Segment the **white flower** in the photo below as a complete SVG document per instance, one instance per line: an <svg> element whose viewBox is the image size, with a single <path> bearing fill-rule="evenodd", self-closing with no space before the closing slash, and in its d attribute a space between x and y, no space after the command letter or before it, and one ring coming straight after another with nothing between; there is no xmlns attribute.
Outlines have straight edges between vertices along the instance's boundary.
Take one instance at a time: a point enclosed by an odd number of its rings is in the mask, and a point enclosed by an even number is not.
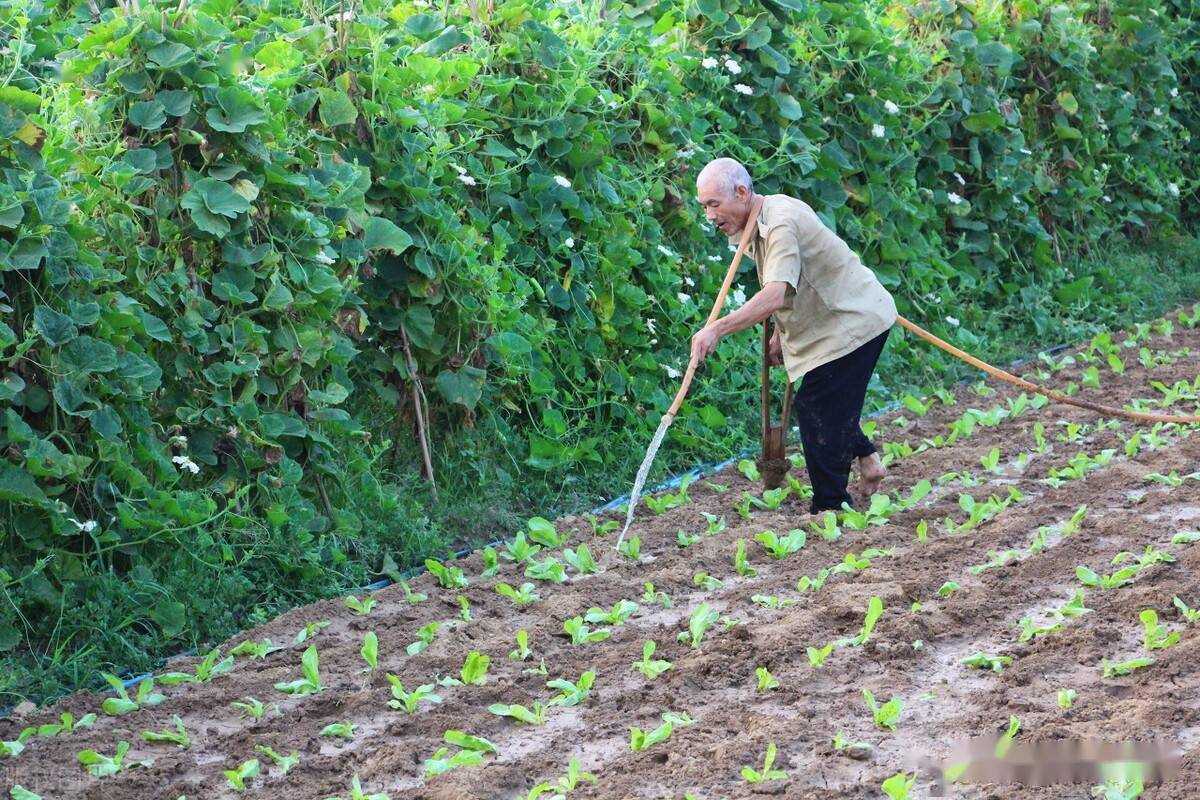
<svg viewBox="0 0 1200 800"><path fill-rule="evenodd" d="M326 265L335 263L335 259L332 258L326 254L322 251L312 258L322 264L326 264Z"/></svg>
<svg viewBox="0 0 1200 800"><path fill-rule="evenodd" d="M619 107L620 103L615 100L610 100L607 105L610 109L614 109Z"/></svg>
<svg viewBox="0 0 1200 800"><path fill-rule="evenodd" d="M653 205L653 203L651 199L647 198L643 200L644 204L644 205L649 206L648 207Z"/></svg>
<svg viewBox="0 0 1200 800"><path fill-rule="evenodd" d="M710 56L703 59L701 63L702 67L706 69L711 69L715 68L719 65L719 61L715 58Z"/></svg>
<svg viewBox="0 0 1200 800"><path fill-rule="evenodd" d="M872 136L876 138L883 138L886 134L886 129L880 124L873 124L871 131Z"/></svg>
<svg viewBox="0 0 1200 800"><path fill-rule="evenodd" d="M453 167L460 175L465 175L468 170L460 165L454 164Z"/></svg>
<svg viewBox="0 0 1200 800"><path fill-rule="evenodd" d="M69 521L75 524L81 532L92 532L97 526L97 522L93 520L88 520L82 523L73 518L69 518Z"/></svg>
<svg viewBox="0 0 1200 800"><path fill-rule="evenodd" d="M690 287L694 287L694 280L688 276L684 276L683 280L686 285Z"/></svg>
<svg viewBox="0 0 1200 800"><path fill-rule="evenodd" d="M1020 152L1027 155L1032 155L1032 151L1028 149L1024 148L1020 148Z"/></svg>
<svg viewBox="0 0 1200 800"><path fill-rule="evenodd" d="M727 59L725 62L725 66L728 71L733 74L736 75L741 73L742 69L736 61L732 59Z"/></svg>
<svg viewBox="0 0 1200 800"><path fill-rule="evenodd" d="M1179 197L1179 190L1178 186L1173 182L1167 184L1168 191L1172 196Z"/></svg>
<svg viewBox="0 0 1200 800"><path fill-rule="evenodd" d="M1103 195L1102 200L1107 203L1111 203L1112 202L1112 198L1111 197L1107 195Z"/></svg>
<svg viewBox="0 0 1200 800"><path fill-rule="evenodd" d="M947 316L945 319L946 322L952 326L958 327L960 323L958 319L950 316Z"/></svg>
<svg viewBox="0 0 1200 800"><path fill-rule="evenodd" d="M661 244L657 244L657 250L664 255L669 257L673 257L674 253L668 248Z"/></svg>
<svg viewBox="0 0 1200 800"><path fill-rule="evenodd" d="M464 174L460 174L458 177L461 182L468 186L476 186L476 180L472 176Z"/></svg>
<svg viewBox="0 0 1200 800"><path fill-rule="evenodd" d="M573 237L569 237L565 240L565 244L568 248L572 248L576 245Z"/></svg>
<svg viewBox="0 0 1200 800"><path fill-rule="evenodd" d="M678 292L677 297L680 303L686 305L691 301L691 297L686 293L682 292Z"/></svg>
<svg viewBox="0 0 1200 800"><path fill-rule="evenodd" d="M170 438L170 443L185 447L186 447L188 440L186 436L182 435L177 435Z"/></svg>
<svg viewBox="0 0 1200 800"><path fill-rule="evenodd" d="M894 55L890 54L887 57L887 61L890 63L896 63L897 59Z"/></svg>
<svg viewBox="0 0 1200 800"><path fill-rule="evenodd" d="M674 379L681 377L681 373L669 365L661 365L666 372L669 378Z"/></svg>
<svg viewBox="0 0 1200 800"><path fill-rule="evenodd" d="M955 205L959 204L964 201L959 195L953 192L949 192L947 195L947 198L950 203Z"/></svg>
<svg viewBox="0 0 1200 800"><path fill-rule="evenodd" d="M566 178L560 175L556 175L554 179L559 185L565 188L569 188L571 186L571 182Z"/></svg>
<svg viewBox="0 0 1200 800"><path fill-rule="evenodd" d="M172 457L172 461L181 469L186 469L190 471L194 474L198 474L200 467L187 456L181 455Z"/></svg>
<svg viewBox="0 0 1200 800"><path fill-rule="evenodd" d="M1177 88L1173 87L1170 91L1170 96L1173 98L1177 98L1179 93Z"/></svg>
<svg viewBox="0 0 1200 800"><path fill-rule="evenodd" d="M646 324L648 331L652 334L656 334L655 324L656 326L656 321L652 318L646 318Z"/></svg>
<svg viewBox="0 0 1200 800"><path fill-rule="evenodd" d="M960 184L965 186L965 181L959 173L955 172L953 172L954 177L958 180Z"/></svg>
<svg viewBox="0 0 1200 800"><path fill-rule="evenodd" d="M1155 107L1153 110L1153 114L1156 116L1161 116L1163 112L1160 108Z"/></svg>
<svg viewBox="0 0 1200 800"><path fill-rule="evenodd" d="M718 262L722 260L721 256L715 255L711 255L707 257L710 262Z"/></svg>
<svg viewBox="0 0 1200 800"><path fill-rule="evenodd" d="M735 307L741 307L746 301L746 297L743 288L739 286L732 291L727 297L728 301L732 303Z"/></svg>
<svg viewBox="0 0 1200 800"><path fill-rule="evenodd" d="M893 101L889 100L885 102L884 107L888 114L893 114L893 115L898 113L900 109Z"/></svg>
<svg viewBox="0 0 1200 800"><path fill-rule="evenodd" d="M753 91L750 87L746 85L741 83L737 83L733 87L735 91L741 94L746 95L752 95Z"/></svg>

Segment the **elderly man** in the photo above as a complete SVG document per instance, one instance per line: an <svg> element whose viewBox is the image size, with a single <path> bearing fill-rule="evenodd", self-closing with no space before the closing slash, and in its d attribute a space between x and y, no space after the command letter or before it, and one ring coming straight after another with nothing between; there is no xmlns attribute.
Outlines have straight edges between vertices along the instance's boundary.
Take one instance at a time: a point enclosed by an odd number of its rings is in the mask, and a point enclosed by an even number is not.
<svg viewBox="0 0 1200 800"><path fill-rule="evenodd" d="M745 253L755 262L761 290L736 310L700 330L692 337L692 358L698 362L712 352L720 338L774 316L775 325L769 351L770 363L785 365L790 382L802 378L793 406L814 495L809 509L814 514L855 504L846 490L853 459L858 459L862 488L867 495L877 490L886 472L873 445L863 433L859 423L868 383L897 314L894 299L853 251L804 202L784 194L756 195L748 171L736 160L721 157L707 164L697 177L697 195L708 220L737 245L747 224L756 224Z"/></svg>

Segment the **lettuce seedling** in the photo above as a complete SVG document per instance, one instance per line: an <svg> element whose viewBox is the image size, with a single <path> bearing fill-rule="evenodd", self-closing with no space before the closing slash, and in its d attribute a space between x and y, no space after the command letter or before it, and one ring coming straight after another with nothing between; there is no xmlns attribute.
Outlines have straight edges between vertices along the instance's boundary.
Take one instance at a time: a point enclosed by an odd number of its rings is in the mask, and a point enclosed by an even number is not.
<svg viewBox="0 0 1200 800"><path fill-rule="evenodd" d="M565 679L555 679L545 683L548 688L557 689L560 693L551 699L548 705L574 706L582 703L588 696L595 680L595 673L591 671L585 671L576 683Z"/></svg>
<svg viewBox="0 0 1200 800"><path fill-rule="evenodd" d="M1177 596L1173 596L1173 605L1179 609L1186 622L1191 623L1200 622L1200 608L1196 609L1191 608L1181 599Z"/></svg>
<svg viewBox="0 0 1200 800"><path fill-rule="evenodd" d="M584 625L583 616L577 616L564 622L563 627L565 632L570 635L573 644L594 643L608 639L611 635L611 629L601 628L593 631Z"/></svg>
<svg viewBox="0 0 1200 800"><path fill-rule="evenodd" d="M414 656L422 652L432 644L439 627L439 623L435 621L422 626L417 632L418 640L411 643L407 646L406 651L409 656Z"/></svg>
<svg viewBox="0 0 1200 800"><path fill-rule="evenodd" d="M596 776L589 773L582 772L581 761L576 757L571 757L566 776L562 777L558 781L552 788L552 790L563 793L567 793L575 789L581 781L587 781L593 783L597 782Z"/></svg>
<svg viewBox="0 0 1200 800"><path fill-rule="evenodd" d="M810 528L821 536L824 541L831 542L836 541L841 535L841 530L839 526L836 513L830 511L822 514L822 524L818 526L816 523L810 523Z"/></svg>
<svg viewBox="0 0 1200 800"><path fill-rule="evenodd" d="M481 553L481 559L485 569L480 573L480 578L484 579L495 576L499 570L498 555L493 546L486 546Z"/></svg>
<svg viewBox="0 0 1200 800"><path fill-rule="evenodd" d="M1007 550L1002 552L992 551L988 551L989 560L982 564L972 566L968 568L968 572L975 574L979 574L987 570L1002 567L1015 560L1019 560L1022 554L1019 550Z"/></svg>
<svg viewBox="0 0 1200 800"><path fill-rule="evenodd" d="M507 705L498 703L490 704L487 709L492 714L509 717L530 725L542 725L545 721L547 707L539 702L534 702L531 709L520 705Z"/></svg>
<svg viewBox="0 0 1200 800"><path fill-rule="evenodd" d="M697 572L693 578L693 583L698 587L702 588L707 591L711 591L724 585L722 581L704 572Z"/></svg>
<svg viewBox="0 0 1200 800"><path fill-rule="evenodd" d="M78 753L77 757L80 764L85 766L90 774L97 777L103 777L110 776L137 766L149 767L155 762L153 758L136 761L125 761L125 756L130 746L127 741L122 740L118 742L114 756L110 757L101 754L93 750L86 749Z"/></svg>
<svg viewBox="0 0 1200 800"><path fill-rule="evenodd" d="M327 798L324 800L390 800L390 796L385 793L377 793L367 794L362 790L360 779L357 773L352 776L351 789L351 793L349 797L345 798L338 796Z"/></svg>
<svg viewBox="0 0 1200 800"><path fill-rule="evenodd" d="M154 685L154 677L146 678L138 683L135 697L131 698L121 680L115 676L105 672L101 672L102 677L112 686L119 696L114 698L106 698L102 703L102 710L109 715L119 715L129 713L137 710L143 706L155 705L167 700L164 695L153 691Z"/></svg>
<svg viewBox="0 0 1200 800"><path fill-rule="evenodd" d="M988 454L981 458L981 463L985 471L996 473L1000 471L998 466L1001 453L999 447L993 447Z"/></svg>
<svg viewBox="0 0 1200 800"><path fill-rule="evenodd" d="M534 517L527 522L528 539L548 549L553 549L561 547L569 540L570 534L559 534L552 522L540 517Z"/></svg>
<svg viewBox="0 0 1200 800"><path fill-rule="evenodd" d="M827 577L831 574L831 570L827 568L822 568L816 577L802 576L798 581L796 587L797 591L804 592L810 589L815 591L820 590L823 586Z"/></svg>
<svg viewBox="0 0 1200 800"><path fill-rule="evenodd" d="M779 687L781 685L778 679L772 676L768 669L764 667L757 667L755 673L757 680L757 691L762 692L770 689Z"/></svg>
<svg viewBox="0 0 1200 800"><path fill-rule="evenodd" d="M181 718L177 715L173 715L172 720L175 727L173 731L168 728L158 732L144 731L142 735L144 740L150 742L168 742L176 744L182 750L186 750L190 745L191 741L182 722Z"/></svg>
<svg viewBox="0 0 1200 800"><path fill-rule="evenodd" d="M299 763L300 757L298 751L294 750L286 756L281 755L268 746L262 745L255 745L255 751L261 753L271 759L275 766L280 769L282 774L285 775L294 767Z"/></svg>
<svg viewBox="0 0 1200 800"><path fill-rule="evenodd" d="M925 416L933 404L932 399L927 402L925 402L911 394L907 394L901 398L901 402L904 407L913 413L920 417Z"/></svg>
<svg viewBox="0 0 1200 800"><path fill-rule="evenodd" d="M213 648L201 662L196 665L194 673L176 672L163 673L158 679L162 685L175 685L185 682L209 682L213 677L231 670L235 662L232 654L221 660L219 648Z"/></svg>
<svg viewBox="0 0 1200 800"><path fill-rule="evenodd" d="M1110 575L1101 575L1084 566L1080 565L1076 569L1076 576L1085 586L1104 589L1118 588L1129 583L1135 578L1139 571L1138 567L1126 567Z"/></svg>
<svg viewBox="0 0 1200 800"><path fill-rule="evenodd" d="M895 731L904 707L904 701L901 697L894 695L885 703L881 705L877 703L872 692L868 689L862 689L864 699L873 717L875 725L881 729Z"/></svg>
<svg viewBox="0 0 1200 800"><path fill-rule="evenodd" d="M250 640L245 640L229 652L231 656L250 656L262 660L269 654L284 649L280 646L274 646L270 638L265 638L260 642L254 642Z"/></svg>
<svg viewBox="0 0 1200 800"><path fill-rule="evenodd" d="M1084 607L1085 592L1081 589L1077 589L1073 594L1072 599L1065 604L1054 611L1055 615L1061 617L1065 618L1081 616L1091 611L1091 609Z"/></svg>
<svg viewBox="0 0 1200 800"><path fill-rule="evenodd" d="M745 539L739 538L736 543L734 562L735 572L742 577L753 577L757 575L757 569L748 564L746 544Z"/></svg>
<svg viewBox="0 0 1200 800"><path fill-rule="evenodd" d="M842 523L845 527L859 531L865 530L870 525L880 526L886 524L890 515L898 510L888 494L875 494L871 496L869 506L865 511L859 512L850 507L849 503L842 503Z"/></svg>
<svg viewBox="0 0 1200 800"><path fill-rule="evenodd" d="M545 663L545 659L541 658L538 666L529 668L522 670L523 674L528 674L544 676L548 676L548 671Z"/></svg>
<svg viewBox="0 0 1200 800"><path fill-rule="evenodd" d="M245 781L250 778L258 776L260 771L260 765L258 759L251 759L244 762L235 769L231 770L224 770L224 774L227 780L228 785L235 790L242 791L246 790Z"/></svg>
<svg viewBox="0 0 1200 800"><path fill-rule="evenodd" d="M1068 689L1061 689L1057 692L1057 696L1056 700L1059 707L1064 710L1070 709L1073 705L1077 694L1076 690L1067 688Z"/></svg>
<svg viewBox="0 0 1200 800"><path fill-rule="evenodd" d="M647 732L635 726L630 728L630 743L631 751L638 752L668 739L674 730L671 722L665 722L651 731Z"/></svg>
<svg viewBox="0 0 1200 800"><path fill-rule="evenodd" d="M369 614L376 604L376 599L368 595L361 601L353 595L345 597L343 603L356 615L364 616Z"/></svg>
<svg viewBox="0 0 1200 800"><path fill-rule="evenodd" d="M406 692L402 681L396 676L390 673L386 673L386 678L391 683L391 698L388 702L388 706L393 709L402 710L408 714L414 714L420 702L441 703L442 699L435 691L435 684L425 684L418 687L411 692Z"/></svg>
<svg viewBox="0 0 1200 800"><path fill-rule="evenodd" d="M273 685L279 691L297 696L303 696L322 691L323 687L320 682L318 666L318 653L315 645L310 645L302 655L302 671L305 677L289 682L280 682Z"/></svg>
<svg viewBox="0 0 1200 800"><path fill-rule="evenodd" d="M515 589L508 583L500 582L495 587L495 591L499 594L508 598L519 607L525 607L541 599L540 595L536 593L534 584L529 582L522 583L519 589Z"/></svg>
<svg viewBox="0 0 1200 800"><path fill-rule="evenodd" d="M429 572L435 575L439 583L444 588L459 589L467 587L467 581L461 569L452 565L446 565L436 559L425 559L424 564Z"/></svg>
<svg viewBox="0 0 1200 800"><path fill-rule="evenodd" d="M744 492L740 500L732 504L732 507L737 510L739 515L743 520L748 522L750 519L750 512L751 502L753 498L749 492Z"/></svg>
<svg viewBox="0 0 1200 800"><path fill-rule="evenodd" d="M517 648L509 653L509 658L513 660L523 661L531 657L532 652L528 646L528 632L525 630L518 630L515 635Z"/></svg>
<svg viewBox="0 0 1200 800"><path fill-rule="evenodd" d="M956 582L952 581L946 581L937 591L937 596L944 598L948 597L960 588Z"/></svg>
<svg viewBox="0 0 1200 800"><path fill-rule="evenodd" d="M677 533L677 545L682 548L685 548L694 544L700 540L700 535L690 535L685 532L684 529L680 528Z"/></svg>
<svg viewBox="0 0 1200 800"><path fill-rule="evenodd" d="M1004 666L1011 664L1014 658L1006 656L993 656L980 652L975 654L962 659L960 663L973 667L981 669L989 669L997 673L1001 672Z"/></svg>
<svg viewBox="0 0 1200 800"><path fill-rule="evenodd" d="M563 551L563 559L580 574L590 574L598 572L599 568L592 556L586 543L581 543L579 547L575 550L567 548Z"/></svg>
<svg viewBox="0 0 1200 800"><path fill-rule="evenodd" d="M93 726L97 718L97 714L91 713L85 714L76 722L71 712L63 712L60 716L60 723L44 723L38 726L36 732L39 737L53 737L60 733L72 732L79 728L89 727Z"/></svg>
<svg viewBox="0 0 1200 800"><path fill-rule="evenodd" d="M730 486L727 484L705 481L705 485L712 489L715 493L722 494L729 490Z"/></svg>
<svg viewBox="0 0 1200 800"><path fill-rule="evenodd" d="M263 703L255 698L248 696L241 701L236 701L230 704L233 708L240 710L247 718L255 720L261 719L264 715L268 707ZM277 716L281 713L277 704L271 704Z"/></svg>
<svg viewBox="0 0 1200 800"><path fill-rule="evenodd" d="M858 556L852 551L846 553L842 561L830 570L834 573L851 573L864 570L871 565L871 560L865 556L861 557Z"/></svg>
<svg viewBox="0 0 1200 800"><path fill-rule="evenodd" d="M1146 650L1165 649L1175 645L1180 639L1180 633L1170 631L1166 626L1159 623L1157 613L1152 609L1146 609L1139 613L1139 618L1143 625L1144 629L1143 643Z"/></svg>
<svg viewBox="0 0 1200 800"><path fill-rule="evenodd" d="M610 611L595 607L590 607L585 616L585 621L592 623L602 623L610 625L620 625L627 621L632 614L638 609L638 605L631 601L622 599L617 602Z"/></svg>
<svg viewBox="0 0 1200 800"><path fill-rule="evenodd" d="M772 742L768 746L764 759L763 770L757 771L749 767L742 767L742 778L749 783L757 783L769 780L781 780L789 777L786 771L772 769L777 753L776 745Z"/></svg>
<svg viewBox="0 0 1200 800"><path fill-rule="evenodd" d="M620 520L610 520L600 523L596 515L586 512L583 516L589 523L592 528L592 537L603 536L620 527Z"/></svg>
<svg viewBox="0 0 1200 800"><path fill-rule="evenodd" d="M658 603L667 608L673 607L673 602L669 595L660 590L656 591L652 582L645 582L645 591L641 597L642 601L648 604Z"/></svg>
<svg viewBox="0 0 1200 800"><path fill-rule="evenodd" d="M749 459L741 459L736 466L738 471L748 480L752 482L756 482L760 480L760 474L755 462Z"/></svg>
<svg viewBox="0 0 1200 800"><path fill-rule="evenodd" d="M472 618L470 610L470 604L468 598L462 594L458 594L457 598L460 608L459 616L463 623L470 622Z"/></svg>
<svg viewBox="0 0 1200 800"><path fill-rule="evenodd" d="M652 639L643 644L643 656L641 660L632 662L632 669L637 670L647 678L652 680L673 666L671 662L665 660L652 658L656 649L656 644Z"/></svg>
<svg viewBox="0 0 1200 800"><path fill-rule="evenodd" d="M691 650L699 649L705 633L719 618L719 613L710 608L709 604L705 602L700 604L691 616L687 633L680 633L679 640L684 641L690 641Z"/></svg>
<svg viewBox="0 0 1200 800"><path fill-rule="evenodd" d="M405 594L406 601L411 605L415 605L428 599L427 595L412 590L406 580L401 580L400 585Z"/></svg>
<svg viewBox="0 0 1200 800"><path fill-rule="evenodd" d="M368 672L378 668L378 641L377 636L374 631L370 631L365 634L360 651L361 656L368 666L364 671Z"/></svg>
<svg viewBox="0 0 1200 800"><path fill-rule="evenodd" d="M1041 635L1048 635L1062 631L1063 623L1059 622L1049 625L1035 625L1032 615L1027 615L1022 617L1018 624L1021 631L1019 638L1020 641L1027 641Z"/></svg>
<svg viewBox="0 0 1200 800"><path fill-rule="evenodd" d="M927 479L920 479L913 487L908 497L903 499L898 499L895 504L896 510L907 510L921 500L930 494L932 490L932 483Z"/></svg>
<svg viewBox="0 0 1200 800"><path fill-rule="evenodd" d="M856 750L869 750L874 748L871 744L862 742L850 742L841 732L837 732L832 740L832 746L839 751L847 749Z"/></svg>
<svg viewBox="0 0 1200 800"><path fill-rule="evenodd" d="M910 776L905 773L898 773L884 781L881 785L881 790L888 796L889 800L908 800L910 792L915 783L917 775L914 773Z"/></svg>
<svg viewBox="0 0 1200 800"><path fill-rule="evenodd" d="M685 475L681 480L677 493L665 493L659 498L648 496L643 499L646 504L655 514L660 514L687 504L690 500L687 490L693 479L692 475Z"/></svg>
<svg viewBox="0 0 1200 800"><path fill-rule="evenodd" d="M319 733L319 735L337 737L349 740L353 740L354 731L357 726L348 722L338 722L326 725Z"/></svg>
<svg viewBox="0 0 1200 800"><path fill-rule="evenodd" d="M751 597L751 601L766 608L775 610L796 604L798 601L792 598L781 598L771 595L766 595L756 594Z"/></svg>
<svg viewBox="0 0 1200 800"><path fill-rule="evenodd" d="M1108 678L1122 676L1127 676L1137 669L1153 664L1156 659L1149 657L1141 657L1121 662L1110 662L1106 658L1102 658L1102 665L1103 677Z"/></svg>
<svg viewBox="0 0 1200 800"><path fill-rule="evenodd" d="M617 550L631 560L636 561L640 559L640 537L634 535L622 542Z"/></svg>
<svg viewBox="0 0 1200 800"><path fill-rule="evenodd" d="M518 564L529 562L541 549L538 545L530 544L527 540L523 531L517 533L512 542L507 545L500 555L504 558Z"/></svg>
<svg viewBox="0 0 1200 800"><path fill-rule="evenodd" d="M1138 800L1145 791L1144 779L1138 775L1129 776L1122 775L1108 778L1103 784L1092 787L1091 796L1103 800Z"/></svg>
<svg viewBox="0 0 1200 800"><path fill-rule="evenodd" d="M1200 531L1183 531L1175 534L1172 539L1172 544L1176 545L1185 544L1190 544L1200 542Z"/></svg>
<svg viewBox="0 0 1200 800"><path fill-rule="evenodd" d="M482 685L486 683L486 676L491 658L476 651L471 651L466 658L460 672L463 685Z"/></svg>
<svg viewBox="0 0 1200 800"><path fill-rule="evenodd" d="M780 537L773 531L765 531L755 535L755 540L762 544L767 553L771 558L782 559L798 551L806 545L806 533L801 529L793 529L787 535Z"/></svg>
<svg viewBox="0 0 1200 800"><path fill-rule="evenodd" d="M541 562L533 561L527 567L523 575L539 580L560 583L567 581L567 577L562 563L552 556L549 556Z"/></svg>
<svg viewBox="0 0 1200 800"><path fill-rule="evenodd" d="M724 516L717 515L706 512L701 512L707 523L706 536L715 536L725 531L727 526Z"/></svg>
<svg viewBox="0 0 1200 800"><path fill-rule="evenodd" d="M14 757L21 754L25 749L24 741L33 736L36 730L35 726L28 726L21 731L16 740L0 741L0 756L9 757Z"/></svg>
<svg viewBox="0 0 1200 800"><path fill-rule="evenodd" d="M1152 544L1146 546L1145 551L1140 555L1127 551L1123 551L1114 556L1111 563L1117 566L1127 560L1136 560L1138 570L1145 569L1157 563L1172 563L1176 561L1175 557L1169 553L1156 549Z"/></svg>

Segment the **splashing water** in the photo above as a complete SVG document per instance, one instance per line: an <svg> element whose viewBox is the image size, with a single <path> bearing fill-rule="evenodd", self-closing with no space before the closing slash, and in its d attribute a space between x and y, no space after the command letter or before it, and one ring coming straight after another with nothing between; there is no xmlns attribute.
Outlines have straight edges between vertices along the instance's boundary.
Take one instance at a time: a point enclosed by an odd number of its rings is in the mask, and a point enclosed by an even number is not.
<svg viewBox="0 0 1200 800"><path fill-rule="evenodd" d="M617 542L617 547L619 548L632 520L636 503L647 478L650 468L673 419L672 415L664 414L657 430L648 448L646 456L637 473L629 501L626 521Z"/></svg>

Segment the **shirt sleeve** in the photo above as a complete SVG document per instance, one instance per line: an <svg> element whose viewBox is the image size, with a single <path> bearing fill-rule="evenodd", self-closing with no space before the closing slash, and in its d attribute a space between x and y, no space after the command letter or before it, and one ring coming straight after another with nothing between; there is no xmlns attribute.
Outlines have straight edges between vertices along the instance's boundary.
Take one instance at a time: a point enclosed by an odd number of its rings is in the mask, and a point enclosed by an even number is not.
<svg viewBox="0 0 1200 800"><path fill-rule="evenodd" d="M793 291L797 288L801 271L801 261L799 243L790 225L777 225L767 232L762 272L762 282L764 286L769 282L780 281L787 283Z"/></svg>

